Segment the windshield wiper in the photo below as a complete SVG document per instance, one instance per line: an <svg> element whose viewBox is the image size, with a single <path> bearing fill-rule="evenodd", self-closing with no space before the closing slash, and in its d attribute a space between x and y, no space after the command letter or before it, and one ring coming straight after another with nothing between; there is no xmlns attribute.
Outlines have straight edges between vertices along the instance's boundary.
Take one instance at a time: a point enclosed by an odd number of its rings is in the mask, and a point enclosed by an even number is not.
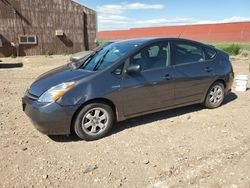
<svg viewBox="0 0 250 188"><path fill-rule="evenodd" d="M87 65L88 65L91 60L99 51L96 51L94 52L87 57L87 59L85 59L83 64L81 66L83 70Z"/></svg>
<svg viewBox="0 0 250 188"><path fill-rule="evenodd" d="M96 65L93 70L94 71L98 70L98 69L101 65L103 63L104 59L109 52L111 50L107 50L103 56L101 58Z"/></svg>

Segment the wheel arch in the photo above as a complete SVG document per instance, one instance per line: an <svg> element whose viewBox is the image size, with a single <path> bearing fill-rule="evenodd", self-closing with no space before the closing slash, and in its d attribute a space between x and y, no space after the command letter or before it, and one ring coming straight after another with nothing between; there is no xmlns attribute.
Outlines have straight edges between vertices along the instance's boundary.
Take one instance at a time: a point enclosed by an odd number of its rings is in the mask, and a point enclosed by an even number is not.
<svg viewBox="0 0 250 188"><path fill-rule="evenodd" d="M212 83L210 87L217 82L219 82L223 84L225 89L227 87L226 83L224 79L218 79L216 80Z"/></svg>
<svg viewBox="0 0 250 188"><path fill-rule="evenodd" d="M217 79L209 85L209 86L206 90L206 92L205 92L203 97L201 103L204 103L205 100L210 88L211 88L211 86L215 84L217 82L219 82L223 84L224 88L224 90L227 86L225 80L221 78L219 78Z"/></svg>
<svg viewBox="0 0 250 188"><path fill-rule="evenodd" d="M106 98L96 98L85 102L79 106L79 107L75 112L72 117L71 122L70 128L70 132L73 133L74 131L73 127L75 120L76 117L83 107L89 104L94 103L101 103L106 104L110 106L114 114L115 120L116 122L117 120L117 109L114 103L110 100Z"/></svg>

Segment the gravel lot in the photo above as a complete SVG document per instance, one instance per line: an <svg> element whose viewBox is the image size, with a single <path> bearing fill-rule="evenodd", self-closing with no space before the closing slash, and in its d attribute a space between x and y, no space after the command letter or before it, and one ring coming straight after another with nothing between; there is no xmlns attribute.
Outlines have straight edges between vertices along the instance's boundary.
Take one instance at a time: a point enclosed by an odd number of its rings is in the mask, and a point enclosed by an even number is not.
<svg viewBox="0 0 250 188"><path fill-rule="evenodd" d="M99 188L120 187L195 187L250 187L250 91L243 93L233 91L227 98L222 107L214 110L208 110L199 105L195 105L145 116L117 124L110 136L94 142L87 142L79 140L74 136L56 136L50 137L41 134L35 129L30 121L22 111L21 106L21 99L26 89L34 80L41 73L65 63L69 56L55 56L51 57L38 56L13 59L0 59L5 62L23 62L23 68L0 69L0 82L1 86L0 95L0 187L95 187ZM240 60L236 58L234 62L234 69L236 74L248 74L249 68L249 61L246 57Z"/></svg>

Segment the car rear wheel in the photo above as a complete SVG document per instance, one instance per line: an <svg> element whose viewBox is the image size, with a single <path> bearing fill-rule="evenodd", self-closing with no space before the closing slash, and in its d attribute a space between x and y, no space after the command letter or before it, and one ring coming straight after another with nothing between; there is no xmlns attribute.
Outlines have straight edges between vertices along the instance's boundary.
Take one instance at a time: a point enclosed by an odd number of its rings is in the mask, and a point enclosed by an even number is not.
<svg viewBox="0 0 250 188"><path fill-rule="evenodd" d="M83 107L76 117L74 124L74 130L78 137L87 141L96 140L101 138L107 135L111 128L114 123L114 114L112 109L109 105L101 103L92 103Z"/></svg>
<svg viewBox="0 0 250 188"><path fill-rule="evenodd" d="M225 90L224 86L221 82L217 82L213 84L210 88L207 94L204 105L208 108L212 109L221 106L221 105L224 100L225 94Z"/></svg>

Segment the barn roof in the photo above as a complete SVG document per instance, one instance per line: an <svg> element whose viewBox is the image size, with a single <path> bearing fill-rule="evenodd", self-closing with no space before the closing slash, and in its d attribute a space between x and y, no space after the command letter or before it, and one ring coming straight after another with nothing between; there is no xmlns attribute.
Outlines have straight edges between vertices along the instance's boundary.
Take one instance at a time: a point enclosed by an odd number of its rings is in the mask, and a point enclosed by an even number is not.
<svg viewBox="0 0 250 188"><path fill-rule="evenodd" d="M133 38L157 37L179 37L202 41L235 42L250 42L250 22L237 22L233 23L229 23L211 24L193 25L173 26L152 27L142 28L133 28L126 30L121 30L101 31L98 33L99 39L106 40L117 40Z"/></svg>

